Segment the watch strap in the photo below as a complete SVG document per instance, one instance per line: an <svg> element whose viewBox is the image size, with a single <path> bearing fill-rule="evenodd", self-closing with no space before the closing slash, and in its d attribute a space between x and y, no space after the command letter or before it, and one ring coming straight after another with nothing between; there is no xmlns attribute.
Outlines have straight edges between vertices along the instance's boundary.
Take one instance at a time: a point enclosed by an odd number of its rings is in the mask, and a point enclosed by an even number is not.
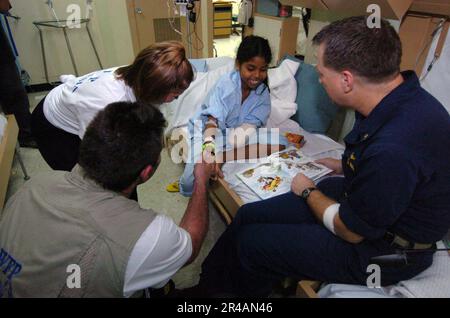
<svg viewBox="0 0 450 318"><path fill-rule="evenodd" d="M307 199L311 193L312 192L315 190L318 190L317 187L310 187L306 188L301 194L301 197L306 200L307 200Z"/></svg>

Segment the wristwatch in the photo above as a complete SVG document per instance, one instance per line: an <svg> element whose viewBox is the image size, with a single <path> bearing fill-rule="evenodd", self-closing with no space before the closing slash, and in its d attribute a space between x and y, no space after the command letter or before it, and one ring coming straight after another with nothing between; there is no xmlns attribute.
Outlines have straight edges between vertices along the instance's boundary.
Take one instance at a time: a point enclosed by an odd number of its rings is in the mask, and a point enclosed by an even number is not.
<svg viewBox="0 0 450 318"><path fill-rule="evenodd" d="M307 199L311 193L312 191L317 190L319 190L315 187L311 187L307 188L302 192L300 196L304 199L307 200Z"/></svg>

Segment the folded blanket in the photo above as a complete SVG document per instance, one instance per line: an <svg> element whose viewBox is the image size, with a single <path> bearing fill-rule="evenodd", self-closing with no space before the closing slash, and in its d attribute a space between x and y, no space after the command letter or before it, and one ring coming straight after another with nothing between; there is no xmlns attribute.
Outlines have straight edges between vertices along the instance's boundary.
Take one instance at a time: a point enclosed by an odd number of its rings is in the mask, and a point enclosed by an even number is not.
<svg viewBox="0 0 450 318"><path fill-rule="evenodd" d="M295 103L297 92L297 83L294 77L300 64L297 62L290 60L284 60L277 68L269 69L268 75L271 100L271 113L269 117L267 125L272 127L276 127L287 120L297 112L297 104Z"/></svg>
<svg viewBox="0 0 450 318"><path fill-rule="evenodd" d="M4 133L4 132L6 129L7 123L7 119L4 115L0 113L0 141L1 143Z"/></svg>

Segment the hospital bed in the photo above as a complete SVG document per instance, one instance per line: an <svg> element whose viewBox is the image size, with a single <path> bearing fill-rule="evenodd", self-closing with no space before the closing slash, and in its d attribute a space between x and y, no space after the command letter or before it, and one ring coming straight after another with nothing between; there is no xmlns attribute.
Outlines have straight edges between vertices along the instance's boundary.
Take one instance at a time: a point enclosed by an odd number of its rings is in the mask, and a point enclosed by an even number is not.
<svg viewBox="0 0 450 318"><path fill-rule="evenodd" d="M306 142L302 149L304 154L314 159L329 157L340 159L344 149L343 145L337 142L325 134L331 127L335 129L340 126L332 122L332 117L340 114L330 106L330 101L325 96L317 97L312 96L305 100L299 100L298 95L323 94L322 88L318 86L317 75L313 72L311 67L307 68L303 63L288 56L286 66L282 64L275 69L269 72L269 84L271 89L272 107L272 113L267 127L279 129L281 134L288 132L300 134L305 137ZM449 253L435 253L434 265L413 279L387 288L373 289L363 286L335 284L329 285L314 281L298 281L297 292L297 297L450 297L450 260ZM232 70L235 62L230 58L223 57L201 60L193 60L192 62L197 71L195 80L179 99L161 108L169 122L166 132L166 145L171 157L178 155L185 161L187 155L186 150L187 122L199 108L206 95L221 75ZM237 178L236 173L256 164L236 161L224 163L222 170L225 177L214 182L209 191L210 199L227 224L231 222L239 207L244 204L260 200L257 195ZM317 109L318 114L304 112L299 114L299 105L311 107L313 112ZM307 121L315 116L323 117L318 121ZM300 115L304 121L298 119L295 115ZM297 69L291 61L299 64Z"/></svg>

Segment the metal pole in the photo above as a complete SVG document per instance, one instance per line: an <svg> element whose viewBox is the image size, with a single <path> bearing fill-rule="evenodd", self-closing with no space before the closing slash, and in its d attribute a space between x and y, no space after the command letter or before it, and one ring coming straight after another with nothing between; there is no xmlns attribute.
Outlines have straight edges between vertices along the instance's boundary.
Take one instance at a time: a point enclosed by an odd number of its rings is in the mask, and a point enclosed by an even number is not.
<svg viewBox="0 0 450 318"><path fill-rule="evenodd" d="M90 39L91 44L93 48L97 59L99 64L100 68L103 69L103 65L102 64L96 48L90 31L89 28L88 23L89 25L89 21L87 21L86 24L86 29Z"/></svg>
<svg viewBox="0 0 450 318"><path fill-rule="evenodd" d="M190 30L190 24L189 15L189 11L186 12L187 30L187 35L188 53L188 57L191 58L192 58L192 46Z"/></svg>
<svg viewBox="0 0 450 318"><path fill-rule="evenodd" d="M16 145L15 149L16 155L22 170L24 175L24 179L27 180L31 179L27 172L26 168L23 162L21 157L20 148L17 142Z"/></svg>
<svg viewBox="0 0 450 318"><path fill-rule="evenodd" d="M73 67L75 71L76 76L78 77L79 75L75 62L72 51L69 40L67 34L66 27L61 28L63 29L64 34L67 46L69 53L73 66Z"/></svg>
<svg viewBox="0 0 450 318"><path fill-rule="evenodd" d="M44 66L45 76L47 83L50 83L48 74L46 58L45 54L45 50L44 45L42 31L39 27L35 26L38 28L40 39L41 49L43 61Z"/></svg>

